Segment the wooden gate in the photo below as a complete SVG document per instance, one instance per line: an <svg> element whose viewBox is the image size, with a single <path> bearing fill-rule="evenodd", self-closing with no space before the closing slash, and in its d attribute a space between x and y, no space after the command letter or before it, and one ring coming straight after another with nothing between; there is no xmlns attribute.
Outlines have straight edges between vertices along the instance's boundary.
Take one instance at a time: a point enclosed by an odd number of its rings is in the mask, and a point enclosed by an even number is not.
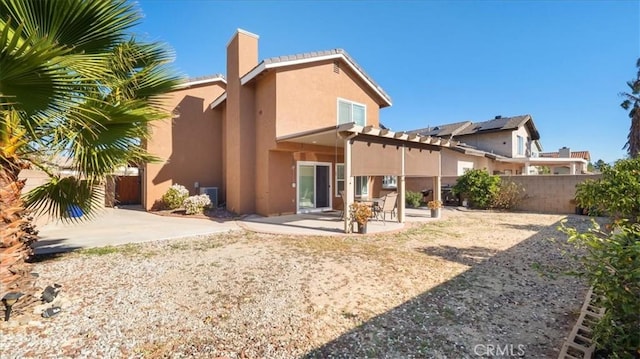
<svg viewBox="0 0 640 359"><path fill-rule="evenodd" d="M116 203L121 205L134 204L141 204L140 176L118 176L116 182L116 190L115 188L116 196Z"/></svg>

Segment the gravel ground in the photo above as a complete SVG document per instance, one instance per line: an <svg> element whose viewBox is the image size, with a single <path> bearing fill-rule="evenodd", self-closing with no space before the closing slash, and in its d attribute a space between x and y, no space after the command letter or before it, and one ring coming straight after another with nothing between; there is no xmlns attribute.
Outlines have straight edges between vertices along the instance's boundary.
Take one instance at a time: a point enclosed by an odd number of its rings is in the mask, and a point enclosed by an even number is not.
<svg viewBox="0 0 640 359"><path fill-rule="evenodd" d="M54 304L62 307L62 312L50 319L39 317L45 305L34 309L34 313L19 313L8 322L1 322L0 353L3 358L155 358L159 357L246 358L340 357L437 358L489 357L498 347L504 353L531 358L556 357L564 339L573 324L587 288L583 281L560 274L575 264L559 250L567 249L563 235L555 230L563 216L532 214L471 211L454 214L443 220L415 226L403 232L373 236L331 237L294 237L250 233L242 231L206 237L88 250L43 259L35 265L39 287L59 283L62 289ZM587 222L583 217L569 217L569 223L581 226Z"/></svg>

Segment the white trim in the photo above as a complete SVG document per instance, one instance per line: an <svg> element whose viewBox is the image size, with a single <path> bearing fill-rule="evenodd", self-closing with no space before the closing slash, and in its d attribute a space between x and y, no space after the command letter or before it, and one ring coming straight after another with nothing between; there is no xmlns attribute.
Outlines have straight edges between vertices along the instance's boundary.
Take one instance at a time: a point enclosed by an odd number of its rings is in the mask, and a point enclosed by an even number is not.
<svg viewBox="0 0 640 359"><path fill-rule="evenodd" d="M210 104L210 109L213 109L219 105L226 100L227 96L227 93L225 92L222 94Z"/></svg>
<svg viewBox="0 0 640 359"><path fill-rule="evenodd" d="M352 176L354 180L354 198L369 198L370 192L369 190L370 188L371 177L369 176ZM366 179L366 193L362 193L362 187L360 187L360 194L359 196L356 192L358 188L356 185L356 180L357 178ZM362 181L360 181L361 183L362 185Z"/></svg>
<svg viewBox="0 0 640 359"><path fill-rule="evenodd" d="M218 81L222 82L226 84L226 80L222 77L216 77L214 78L204 79L192 81L177 85L175 89L182 89L197 85L211 83L218 82Z"/></svg>
<svg viewBox="0 0 640 359"><path fill-rule="evenodd" d="M352 109L353 109L353 105L356 105L364 107L364 119L365 123L363 125L355 124L363 127L363 133L366 127L367 131L367 132L371 132L372 126L371 128L367 127L367 105L343 98L339 97L337 97L336 106L336 122L337 126L344 124L344 123L341 124L339 121L340 105L340 101L342 101L351 105L352 105ZM351 120L353 120L353 110L351 112ZM348 123L356 123L352 121L348 122L345 122Z"/></svg>
<svg viewBox="0 0 640 359"><path fill-rule="evenodd" d="M330 210L333 208L332 205L333 198L332 191L333 184L332 183L333 176L332 171L332 162L300 161L296 161L296 214L304 213L319 212L326 210ZM329 169L328 178L329 189L328 190L328 207L319 207L303 209L300 209L300 205L299 201L300 195L300 183L299 185L300 168L301 164L303 166L314 166L314 171L316 166L325 166ZM317 192L315 185L315 170L314 172L314 197ZM317 205L316 201L314 201L314 205Z"/></svg>
<svg viewBox="0 0 640 359"><path fill-rule="evenodd" d="M229 45L237 35L238 34L242 34L253 37L257 39L259 39L259 35L258 35L242 29L241 28L237 28L236 32L233 34L226 44L225 48L226 47L230 46Z"/></svg>
<svg viewBox="0 0 640 359"><path fill-rule="evenodd" d="M335 183L335 188L334 193L335 191L335 197L340 197L338 182L339 182L338 175L338 166L342 166L343 170L343 176L345 176L345 172L344 168L345 164L343 163L335 163L335 179L334 177ZM345 177L341 180L343 183L343 191L346 191L346 177Z"/></svg>
<svg viewBox="0 0 640 359"><path fill-rule="evenodd" d="M354 65L348 59L344 54L338 53L335 54L305 58L300 59L276 62L267 64L263 61L255 68L241 78L241 85L244 85L250 81L263 71L267 69L308 63L336 59L343 59L351 69L353 71L378 95L379 95L388 106L392 106L392 102L388 100L386 95L385 95Z"/></svg>

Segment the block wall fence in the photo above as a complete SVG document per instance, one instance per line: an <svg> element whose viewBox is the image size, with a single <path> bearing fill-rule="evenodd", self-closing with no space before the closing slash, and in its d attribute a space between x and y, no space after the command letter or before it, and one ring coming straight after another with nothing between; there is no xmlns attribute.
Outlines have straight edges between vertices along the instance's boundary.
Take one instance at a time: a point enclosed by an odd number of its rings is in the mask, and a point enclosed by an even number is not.
<svg viewBox="0 0 640 359"><path fill-rule="evenodd" d="M521 185L524 189L526 197L515 210L519 211L554 214L571 214L575 213L576 206L573 202L575 195L576 185L588 179L598 179L602 175L596 174L594 175L542 175L520 176L500 176L503 181L509 180ZM432 189L432 178L406 178L406 189L412 191L421 191L427 189ZM450 177L442 177L442 186L452 186L456 183L457 177Z"/></svg>

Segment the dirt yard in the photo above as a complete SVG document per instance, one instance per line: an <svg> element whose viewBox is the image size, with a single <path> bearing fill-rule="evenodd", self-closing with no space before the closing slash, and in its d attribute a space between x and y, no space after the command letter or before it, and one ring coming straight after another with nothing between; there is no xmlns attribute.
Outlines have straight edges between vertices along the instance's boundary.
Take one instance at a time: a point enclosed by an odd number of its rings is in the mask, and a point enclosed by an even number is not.
<svg viewBox="0 0 640 359"><path fill-rule="evenodd" d="M39 287L58 283L63 287L55 302L63 311L49 320L32 313L20 313L9 322L0 322L2 358L79 357L117 358L121 357L320 358L332 357L347 358L446 358L489 357L498 348L509 355L536 358L555 357L575 320L586 291L585 282L561 273L575 267L567 254L564 236L555 229L564 216L470 211L454 213L441 221L417 225L403 232L376 236L322 237L291 237L240 232L186 240L167 241L90 250L44 259L35 265ZM587 222L584 217L570 217L569 223L582 226Z"/></svg>

